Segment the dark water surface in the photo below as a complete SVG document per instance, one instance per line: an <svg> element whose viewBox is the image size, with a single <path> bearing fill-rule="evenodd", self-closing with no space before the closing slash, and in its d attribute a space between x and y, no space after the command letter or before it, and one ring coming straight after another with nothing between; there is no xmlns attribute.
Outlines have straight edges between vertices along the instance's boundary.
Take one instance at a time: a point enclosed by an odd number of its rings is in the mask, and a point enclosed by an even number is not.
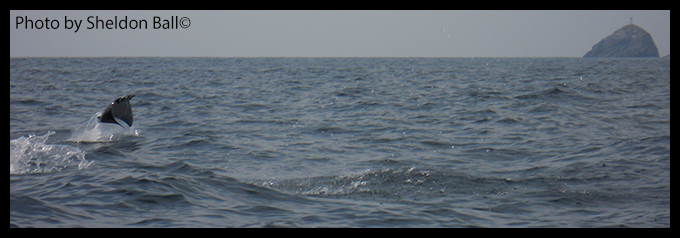
<svg viewBox="0 0 680 238"><path fill-rule="evenodd" d="M507 227L670 227L670 59L493 58L57 58L10 58L10 227ZM115 98L133 93L134 127L128 128L96 123L96 115Z"/></svg>

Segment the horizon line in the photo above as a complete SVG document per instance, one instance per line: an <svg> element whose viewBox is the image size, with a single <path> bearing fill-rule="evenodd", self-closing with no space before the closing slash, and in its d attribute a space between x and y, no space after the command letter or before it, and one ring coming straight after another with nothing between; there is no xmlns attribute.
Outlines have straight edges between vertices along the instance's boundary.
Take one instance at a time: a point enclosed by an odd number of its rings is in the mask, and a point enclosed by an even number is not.
<svg viewBox="0 0 680 238"><path fill-rule="evenodd" d="M10 56L10 58L585 58L581 56ZM600 58L657 58L658 57L599 57Z"/></svg>

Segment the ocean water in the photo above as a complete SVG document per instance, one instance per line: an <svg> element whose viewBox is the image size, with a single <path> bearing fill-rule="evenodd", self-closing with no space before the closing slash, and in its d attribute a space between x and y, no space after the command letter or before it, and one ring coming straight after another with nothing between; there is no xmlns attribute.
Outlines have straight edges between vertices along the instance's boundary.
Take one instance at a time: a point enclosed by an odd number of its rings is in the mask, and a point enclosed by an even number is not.
<svg viewBox="0 0 680 238"><path fill-rule="evenodd" d="M10 227L670 227L670 59L500 58L10 58ZM134 126L128 128L96 122L97 115L115 98L133 93Z"/></svg>

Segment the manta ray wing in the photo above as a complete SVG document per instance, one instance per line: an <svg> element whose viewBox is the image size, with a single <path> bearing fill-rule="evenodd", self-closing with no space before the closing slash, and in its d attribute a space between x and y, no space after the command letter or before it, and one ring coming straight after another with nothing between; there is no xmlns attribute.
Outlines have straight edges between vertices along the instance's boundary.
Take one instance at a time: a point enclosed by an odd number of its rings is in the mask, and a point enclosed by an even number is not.
<svg viewBox="0 0 680 238"><path fill-rule="evenodd" d="M99 121L105 123L113 123L118 124L122 126L118 121L124 121L130 128L133 123L133 115L130 102L129 101L136 95L129 95L122 97L118 98L106 107L99 118Z"/></svg>

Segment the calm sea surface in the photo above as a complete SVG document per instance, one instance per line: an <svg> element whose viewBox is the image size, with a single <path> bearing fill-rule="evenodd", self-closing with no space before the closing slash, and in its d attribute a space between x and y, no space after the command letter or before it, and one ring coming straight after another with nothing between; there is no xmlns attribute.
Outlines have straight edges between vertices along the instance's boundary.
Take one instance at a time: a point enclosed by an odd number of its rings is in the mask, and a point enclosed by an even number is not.
<svg viewBox="0 0 680 238"><path fill-rule="evenodd" d="M670 227L670 59L499 58L10 58L10 227L638 227ZM115 98L135 93L131 102L135 118L132 128L97 123L96 116Z"/></svg>

